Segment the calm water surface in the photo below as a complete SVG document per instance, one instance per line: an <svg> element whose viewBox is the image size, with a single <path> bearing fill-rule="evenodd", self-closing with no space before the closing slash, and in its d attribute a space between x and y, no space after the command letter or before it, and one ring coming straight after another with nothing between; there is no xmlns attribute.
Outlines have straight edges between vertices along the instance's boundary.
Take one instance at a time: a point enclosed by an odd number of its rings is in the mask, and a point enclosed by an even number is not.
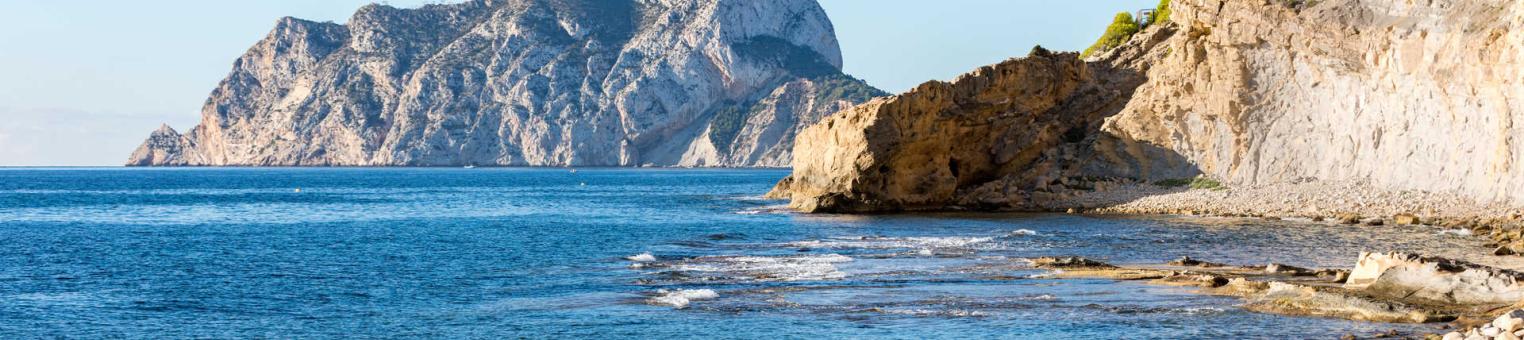
<svg viewBox="0 0 1524 340"><path fill-rule="evenodd" d="M179 338L319 337L532 338L804 338L809 337L970 338L1053 337L1150 338L1241 337L1325 338L1332 334L1434 329L1428 326L1377 324L1256 314L1240 310L1236 299L1191 294L1189 289L1100 280L1049 280L1020 259L1039 256L1082 255L1119 263L1156 263L1184 255L1236 265L1274 261L1309 267L1346 267L1361 250L1415 250L1441 254L1474 250L1475 241L1422 228L1391 227L1379 236L1351 227L1261 221L1163 218L1105 218L1059 215L948 214L873 216L807 216L782 212L777 202L756 198L786 172L766 170L346 169L0 169L0 338L76 337ZM680 309L663 296L696 294ZM624 257L650 252L656 261L635 263Z"/></svg>

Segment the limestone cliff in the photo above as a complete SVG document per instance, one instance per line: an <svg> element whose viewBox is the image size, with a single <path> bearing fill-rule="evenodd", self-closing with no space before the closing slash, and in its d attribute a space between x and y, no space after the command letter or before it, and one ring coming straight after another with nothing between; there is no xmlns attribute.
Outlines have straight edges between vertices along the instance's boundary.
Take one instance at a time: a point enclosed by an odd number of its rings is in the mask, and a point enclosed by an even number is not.
<svg viewBox="0 0 1524 340"><path fill-rule="evenodd" d="M129 165L263 166L270 165L321 166L399 165L408 166L481 165L524 166L787 166L795 130L831 113L882 93L840 72L842 60L830 21L814 0L751 1L733 0L478 0L404 10L376 4L362 8L344 25L287 18L234 64L234 69L205 103L200 124L183 135L156 132L128 161Z"/></svg>
<svg viewBox="0 0 1524 340"><path fill-rule="evenodd" d="M795 171L774 194L791 196L794 208L809 211L866 212L872 211L938 209L950 205L998 207L1020 205L1022 191L1049 183L1080 155L1106 116L1121 108L1130 93L1121 84L1136 84L1138 79L1127 72L1087 65L1074 53L1054 53L1038 48L1028 57L978 69L951 82L929 82L901 95L877 99L826 118L800 134L795 146Z"/></svg>
<svg viewBox="0 0 1524 340"><path fill-rule="evenodd" d="M1145 181L1190 177L1200 172L1233 184L1251 185L1316 180L1363 181L1382 188L1457 193L1474 199L1524 203L1524 173L1514 118L1524 118L1524 89L1520 69L1524 2L1503 0L1353 0L1295 1L1243 0L1174 0L1171 21L1146 28L1122 46L1081 63L1057 63L1039 55L982 69L952 83L965 91L938 90L947 85L932 83L905 94L860 106L807 129L796 143L796 170L772 194L793 199L793 207L808 211L881 211L956 208L1036 209L1069 191L1093 189L1095 177ZM1075 74L1089 77L1008 77L982 89L963 84L1012 66L1026 73ZM1054 79L1100 93L1124 93L1114 108L1106 96L1071 97ZM1019 103L1054 103L1041 108ZM1005 156L1016 146L1016 157Z"/></svg>

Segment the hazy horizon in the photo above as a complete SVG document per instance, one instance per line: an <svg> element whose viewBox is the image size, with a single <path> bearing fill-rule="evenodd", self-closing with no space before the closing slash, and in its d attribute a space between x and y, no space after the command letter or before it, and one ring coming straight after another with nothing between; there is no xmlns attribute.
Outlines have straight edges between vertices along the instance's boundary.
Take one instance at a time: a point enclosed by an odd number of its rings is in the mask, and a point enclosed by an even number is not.
<svg viewBox="0 0 1524 340"><path fill-rule="evenodd" d="M23 0L0 15L0 68L8 82L0 82L0 157L0 166L119 166L152 130L165 123L182 132L197 124L205 98L229 70L233 61L272 29L277 18L288 16L320 21L344 22L356 9L373 1L353 0L315 2L284 0L245 3L168 0L140 3L85 1L65 3ZM1116 12L1152 7L1156 0L1046 2L1034 1L960 0L955 5L909 0L866 1L856 0L820 0L834 23L843 52L846 72L888 92L897 93L929 80L946 80L980 66L1023 55L1036 44L1057 50L1080 50L1095 40ZM387 2L395 7L413 7L438 1L402 0Z"/></svg>

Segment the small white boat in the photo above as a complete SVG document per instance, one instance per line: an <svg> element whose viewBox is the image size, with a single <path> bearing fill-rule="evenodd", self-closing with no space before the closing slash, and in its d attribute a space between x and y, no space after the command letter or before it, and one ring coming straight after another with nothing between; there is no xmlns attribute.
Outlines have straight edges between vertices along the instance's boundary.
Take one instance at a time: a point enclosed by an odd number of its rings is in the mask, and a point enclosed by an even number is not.
<svg viewBox="0 0 1524 340"><path fill-rule="evenodd" d="M463 168L468 169L474 169L477 167L473 165L468 165Z"/></svg>

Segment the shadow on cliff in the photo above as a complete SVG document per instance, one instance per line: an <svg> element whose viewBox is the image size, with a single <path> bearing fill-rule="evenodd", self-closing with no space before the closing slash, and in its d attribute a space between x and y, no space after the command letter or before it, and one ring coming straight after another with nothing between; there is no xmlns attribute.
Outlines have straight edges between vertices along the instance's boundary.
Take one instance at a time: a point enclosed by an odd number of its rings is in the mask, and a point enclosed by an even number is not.
<svg viewBox="0 0 1524 340"><path fill-rule="evenodd" d="M1128 106L1138 88L1148 81L1147 76L1135 67L1117 67L1125 61L1113 60L1091 61L1087 66L1097 74L1103 88L1114 92L1109 102L1086 125L1064 132L1064 145L1058 147L1064 156L1059 162L1064 172L1047 183L1038 183L1027 190L1027 207L1005 207L1004 209L1047 211L1059 211L1071 208L1096 209L1125 204L1145 197L1187 191L1187 187L1159 185L1140 190L1108 190L1097 182L1137 184L1150 184L1188 180L1202 175L1203 171L1186 156L1174 150L1105 130L1105 121L1123 112Z"/></svg>
<svg viewBox="0 0 1524 340"><path fill-rule="evenodd" d="M1129 203L1145 197L1184 191L1189 188L1160 186L1146 190L1106 190L1103 183L1153 184L1163 181L1177 182L1194 178L1204 173L1188 157L1174 150L1106 131L1106 121L1126 110L1138 88L1148 81L1147 75L1134 67L1116 65L1137 65L1126 60L1117 60L1119 52L1106 59L1088 62L1086 66L1095 77L1097 86L1078 95L1056 109L1057 114L1084 114L1081 123L1068 127L1062 134L1061 141L1044 154L1044 158L1028 164L1001 164L997 171L981 173L983 178L960 178L961 202L950 205L957 209L1036 211L1064 210L1070 208L1096 209ZM1002 181L1014 186L1026 197L1020 200L1007 200L1005 204L990 204L977 199L979 187ZM1105 194L1091 194L1103 190Z"/></svg>

